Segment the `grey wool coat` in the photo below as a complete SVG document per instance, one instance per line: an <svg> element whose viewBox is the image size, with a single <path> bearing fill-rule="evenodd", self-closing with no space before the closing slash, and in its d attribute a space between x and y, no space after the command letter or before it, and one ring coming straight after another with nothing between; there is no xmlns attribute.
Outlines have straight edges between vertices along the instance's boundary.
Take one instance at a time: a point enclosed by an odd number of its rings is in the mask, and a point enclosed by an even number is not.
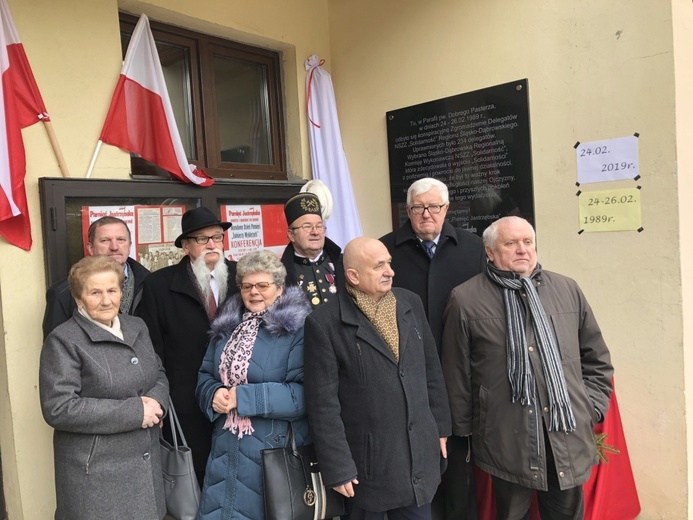
<svg viewBox="0 0 693 520"><path fill-rule="evenodd" d="M164 409L168 409L168 383L159 358L154 352L146 326L141 319L127 315L119 315L124 341L75 312L72 318L58 327L47 337L41 353L39 381L42 412L45 420L54 430L54 456L57 506L55 520L160 520L166 513L159 444L160 431L157 426L145 429L141 428L144 410L140 396L148 396L158 401Z"/></svg>
<svg viewBox="0 0 693 520"><path fill-rule="evenodd" d="M356 306L346 290L340 292L337 299L319 307L307 317L305 327L304 387L309 424L325 486L334 487L356 478L354 504L369 511L383 511L414 505L421 506L431 502L440 481L441 470L440 439L451 434L450 412L437 350L419 296L404 289L393 288L397 303L396 317L399 334L399 363L375 327Z"/></svg>

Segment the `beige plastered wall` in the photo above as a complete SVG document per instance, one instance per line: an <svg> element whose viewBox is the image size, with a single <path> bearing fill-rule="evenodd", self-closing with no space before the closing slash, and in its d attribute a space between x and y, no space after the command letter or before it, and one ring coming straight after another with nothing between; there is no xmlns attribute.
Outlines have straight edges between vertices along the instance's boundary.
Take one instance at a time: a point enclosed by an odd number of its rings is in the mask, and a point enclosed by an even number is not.
<svg viewBox="0 0 693 520"><path fill-rule="evenodd" d="M293 0L287 3L268 0L141 1L126 0L7 0L72 176L83 179L94 150L122 64L118 18L119 8L135 14L146 13L151 19L280 51L283 57L285 123L287 131L289 171L292 178L310 177L307 129L305 122L305 58L314 53L329 59L327 5L324 0ZM52 430L45 425L40 412L38 392L38 364L42 340L41 323L45 301L45 281L38 185L39 177L57 177L61 175L42 125L37 124L22 131L27 153L26 184L34 243L30 252L25 252L0 240L0 367L0 444L4 490L10 520L40 520L53 518L55 499L53 477ZM93 178L129 179L128 154L109 146L103 146Z"/></svg>
<svg viewBox="0 0 693 520"><path fill-rule="evenodd" d="M685 412L687 437L687 453L693 453L693 415L692 411L693 393L693 261L693 228L690 224L693 220L693 205L690 198L693 193L693 148L691 144L693 140L693 72L693 10L690 2L683 0L672 2L675 69L676 130L676 144L677 150L676 169L679 180L678 202L680 227L679 236L681 251L681 278L683 309L682 313L686 400ZM688 518L693 518L693 501L691 501L691 479L689 470L689 487Z"/></svg>
<svg viewBox="0 0 693 520"><path fill-rule="evenodd" d="M693 323L693 266L680 260L691 257L691 231L678 225L693 218L687 195L692 192L691 108L691 2L682 0L662 1L586 0L581 3L477 0L292 0L286 3L270 0L157 0L8 0L73 177L84 177L120 68L118 8L172 24L283 51L284 61L285 109L291 174L309 178L309 159L304 110L304 60L310 53L321 55L333 77L345 147L365 234L377 237L390 230L389 192L385 111L523 78L529 81L536 219L542 265L576 278L591 301L613 354L619 402L643 509L641 519L688 518L690 433L686 389L691 389L691 333L684 325ZM38 404L37 373L45 289L37 178L60 175L43 128L38 124L23 131L27 150L27 190L35 244L28 254L0 240L0 444L5 492L10 520L52 519L54 505L51 432L42 420ZM578 235L574 143L629 135L639 132L644 231ZM96 165L95 178L128 178L128 155L105 145Z"/></svg>
<svg viewBox="0 0 693 520"><path fill-rule="evenodd" d="M540 262L547 268L576 278L592 304L612 352L618 398L642 507L641 519L684 519L688 516L689 476L689 448L686 393L691 354L684 356L683 318L691 322L690 300L684 315L682 304L682 267L690 299L690 230L679 230L679 202L682 222L691 222L691 187L690 50L674 60L671 2L586 0L581 2L548 1L404 0L329 0L332 70L343 138L365 234L377 237L390 230L389 189L385 112L528 77L536 218ZM628 136L638 131L644 232L579 233L574 143ZM677 45L691 47L691 2L675 1ZM679 191L680 176L688 175L687 191ZM625 187L625 183L612 183L600 188ZM677 111L677 99L688 109ZM677 148L683 160L677 164Z"/></svg>

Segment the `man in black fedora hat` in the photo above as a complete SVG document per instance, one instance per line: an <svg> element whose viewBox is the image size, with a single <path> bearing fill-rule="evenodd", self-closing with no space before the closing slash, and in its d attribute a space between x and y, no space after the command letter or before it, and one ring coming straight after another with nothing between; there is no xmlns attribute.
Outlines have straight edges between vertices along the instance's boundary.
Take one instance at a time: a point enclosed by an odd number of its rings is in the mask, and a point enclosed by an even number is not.
<svg viewBox="0 0 693 520"><path fill-rule="evenodd" d="M341 248L324 235L327 229L323 221L321 204L316 194L310 193L299 193L288 200L285 204L284 211L288 225L287 236L290 242L283 253L281 260L287 269L286 285L299 285L306 293L313 308L334 298L339 289L344 288L344 273L342 261Z"/></svg>
<svg viewBox="0 0 693 520"><path fill-rule="evenodd" d="M187 211L182 218L182 232L175 241L176 246L183 249L185 255L179 263L159 270L151 274L145 282L142 301L137 313L147 324L155 350L162 360L170 385L170 394L185 435L193 454L195 470L201 484L204 474L206 461L211 447L212 425L199 409L195 397L198 370L204 356L208 342L207 332L218 307L231 295L238 291L235 282L236 263L226 260L223 253L224 232L231 227L231 223L220 221L213 212L203 206Z"/></svg>

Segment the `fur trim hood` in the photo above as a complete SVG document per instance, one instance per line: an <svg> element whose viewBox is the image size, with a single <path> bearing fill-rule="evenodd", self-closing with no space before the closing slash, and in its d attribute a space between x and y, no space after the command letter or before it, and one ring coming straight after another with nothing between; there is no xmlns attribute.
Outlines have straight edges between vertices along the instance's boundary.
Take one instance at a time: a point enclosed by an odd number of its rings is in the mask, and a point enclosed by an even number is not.
<svg viewBox="0 0 693 520"><path fill-rule="evenodd" d="M264 317L262 325L271 335L278 336L295 333L304 326L305 318L313 310L303 290L296 286L285 286L283 294L269 308L267 313ZM209 334L211 340L217 340L223 338L228 338L242 320L242 315L245 310L241 295L235 294L224 302L211 325Z"/></svg>

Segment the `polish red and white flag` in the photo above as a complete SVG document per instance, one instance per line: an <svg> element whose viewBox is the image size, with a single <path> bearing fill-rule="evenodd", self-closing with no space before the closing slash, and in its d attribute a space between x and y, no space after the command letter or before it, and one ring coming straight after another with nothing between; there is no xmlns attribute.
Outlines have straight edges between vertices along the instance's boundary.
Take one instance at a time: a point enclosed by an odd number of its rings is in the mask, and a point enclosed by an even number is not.
<svg viewBox="0 0 693 520"><path fill-rule="evenodd" d="M100 140L136 154L167 171L179 180L201 186L211 186L214 181L205 172L188 162L176 123L158 54L147 16L142 14L131 37L121 72L101 134Z"/></svg>
<svg viewBox="0 0 693 520"><path fill-rule="evenodd" d="M2 78L0 85L0 233L9 243L28 251L32 244L30 222L25 188L26 160L21 130L41 120L48 120L46 110L30 67L23 47L20 41L6 0L0 0L0 71Z"/></svg>

